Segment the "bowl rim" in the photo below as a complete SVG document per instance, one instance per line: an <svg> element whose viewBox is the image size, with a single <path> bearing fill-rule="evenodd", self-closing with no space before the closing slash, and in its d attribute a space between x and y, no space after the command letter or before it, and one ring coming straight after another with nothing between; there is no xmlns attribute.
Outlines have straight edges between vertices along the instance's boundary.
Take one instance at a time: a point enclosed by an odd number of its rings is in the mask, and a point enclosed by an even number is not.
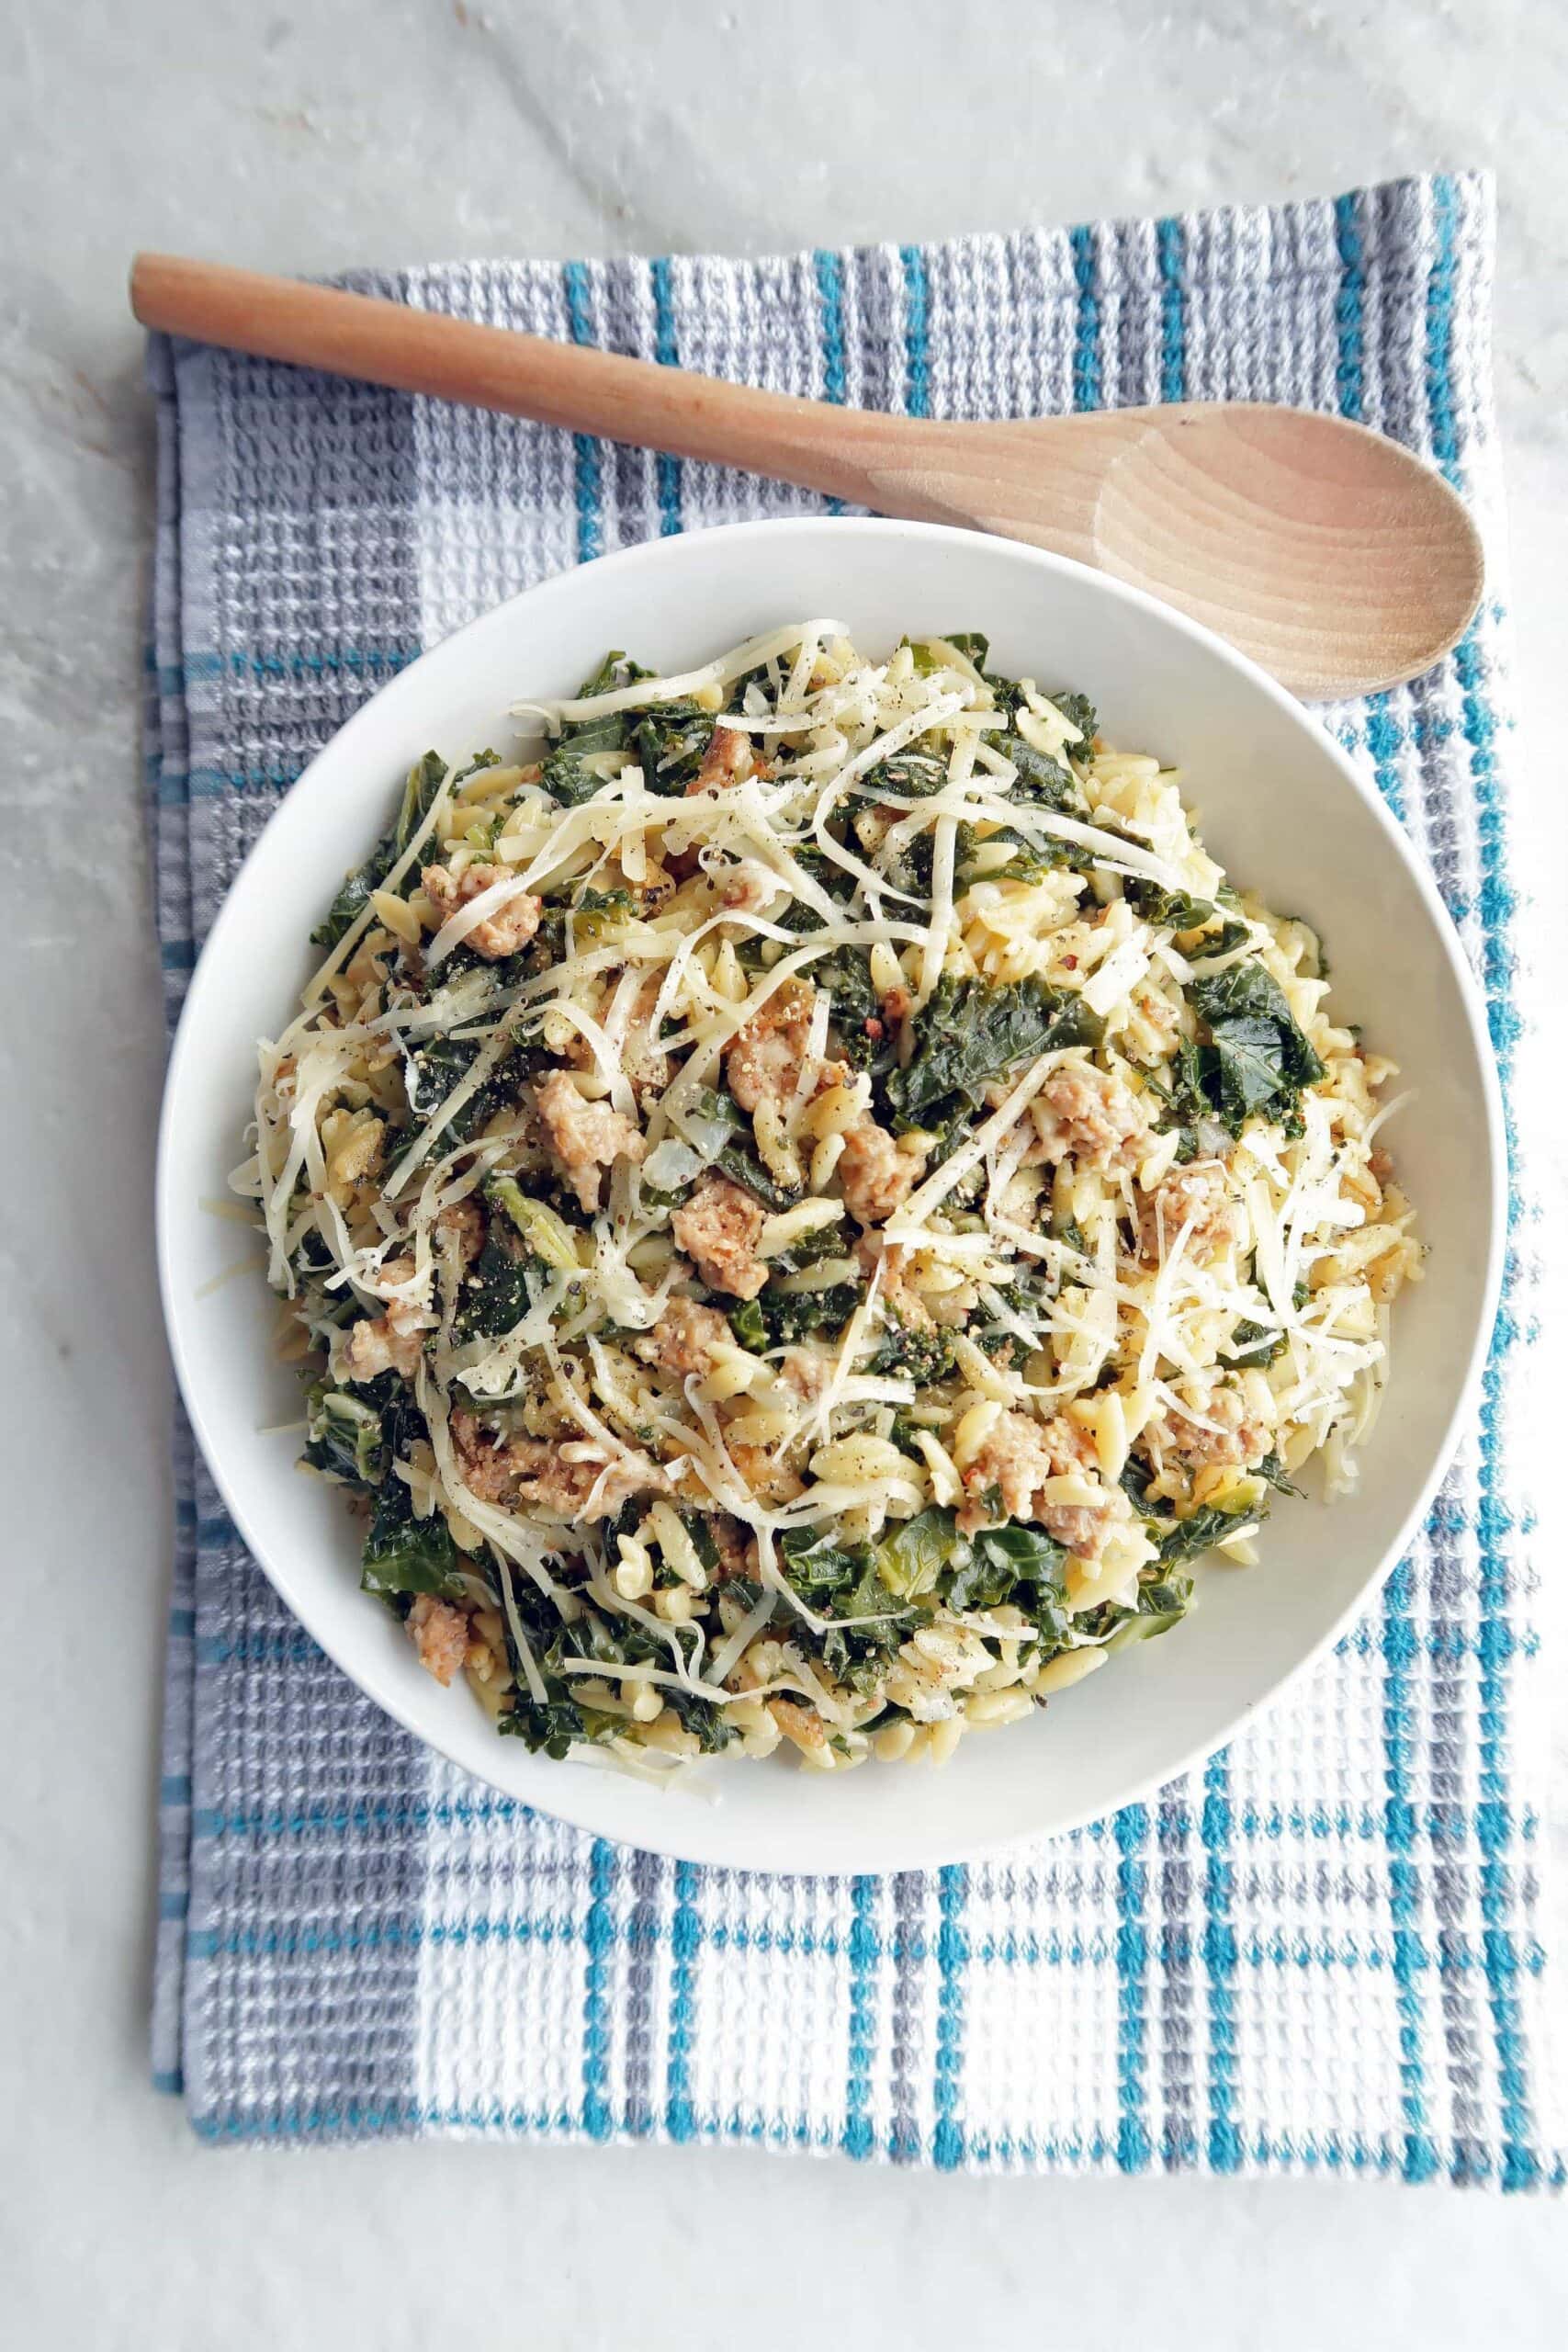
<svg viewBox="0 0 1568 2352"><path fill-rule="evenodd" d="M1187 1744L1154 1771L1133 1775L1116 1796L1068 1807L1053 1826L958 1840L920 1837L917 1819L895 1832L874 1828L874 1853L822 1862L795 1858L750 1864L699 1849L655 1816L637 1827L637 1846L669 1858L806 1877L927 1870L999 1856L1037 1839L1061 1838L1136 1803L1221 1751L1314 1666L1362 1615L1423 1522L1474 1411L1496 1324L1509 1225L1509 1170L1504 1099L1483 990L1431 875L1382 798L1314 712L1248 657L1197 621L1110 573L1019 541L996 539L998 553L1069 580L1092 580L1095 593L1153 616L1162 628L1217 655L1309 736L1369 809L1416 888L1454 980L1475 1055L1486 1129L1489 1193L1485 1268L1480 1304L1462 1375L1426 1477L1383 1552L1329 1626L1232 1716L1221 1734ZM515 611L565 591L591 568L594 576L659 571L694 543L720 539L736 546L832 533L972 545L985 535L945 525L869 516L814 514L749 519L638 542L557 572L492 606L424 650L369 695L320 746L273 809L226 892L194 967L166 1063L155 1154L154 1228L161 1306L180 1396L209 1473L246 1548L301 1626L355 1686L420 1743L504 1795L577 1828L625 1844L626 1833L604 1830L591 1799L595 1775L559 1770L559 1791L521 1799L411 1714L374 1660L350 1656L315 1623L309 1581L273 1561L254 1536L230 1476L226 1442L214 1437L186 1324L190 1303L175 1295L175 1227L192 1209L174 1198L177 1111L186 1089L199 1077L192 1012L215 986L243 876L288 801L372 725L371 713L417 690L421 672L459 642L507 628Z"/></svg>

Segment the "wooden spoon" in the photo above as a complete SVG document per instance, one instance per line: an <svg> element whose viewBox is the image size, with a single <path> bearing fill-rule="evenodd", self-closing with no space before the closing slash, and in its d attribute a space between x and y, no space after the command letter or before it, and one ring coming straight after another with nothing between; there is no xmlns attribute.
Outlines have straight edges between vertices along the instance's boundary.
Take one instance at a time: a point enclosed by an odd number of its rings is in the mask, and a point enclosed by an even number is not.
<svg viewBox="0 0 1568 2352"><path fill-rule="evenodd" d="M1096 565L1204 622L1302 695L1337 697L1388 688L1429 668L1464 632L1481 599L1483 564L1480 536L1459 497L1435 471L1396 444L1346 420L1292 409L1241 402L1189 403L1005 423L947 423L839 408L259 273L144 253L131 267L130 305L142 324L194 339L776 478L898 516L979 527Z"/></svg>

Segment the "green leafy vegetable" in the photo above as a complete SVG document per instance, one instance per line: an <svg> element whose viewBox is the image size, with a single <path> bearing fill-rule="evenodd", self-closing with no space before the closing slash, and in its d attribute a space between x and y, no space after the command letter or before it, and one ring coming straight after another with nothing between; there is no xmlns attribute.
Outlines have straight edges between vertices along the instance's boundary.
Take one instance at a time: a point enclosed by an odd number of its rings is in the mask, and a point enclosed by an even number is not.
<svg viewBox="0 0 1568 2352"><path fill-rule="evenodd" d="M994 747L1015 765L1017 776L1009 789L1009 797L1015 801L1050 808L1059 812L1087 814L1079 786L1069 767L1040 752L1016 733L1003 734Z"/></svg>
<svg viewBox="0 0 1568 2352"><path fill-rule="evenodd" d="M956 982L945 976L916 1023L915 1050L908 1067L888 1076L886 1092L901 1128L932 1124L931 1114L956 1094L975 1103L982 1087L1048 1050L1098 1043L1103 1028L1077 993L1057 991L1037 978L997 988L969 978Z"/></svg>
<svg viewBox="0 0 1568 2352"><path fill-rule="evenodd" d="M490 1177L484 1186L486 1199L504 1212L534 1257L553 1271L575 1273L580 1270L572 1227L548 1204L525 1195L515 1178L507 1174Z"/></svg>
<svg viewBox="0 0 1568 2352"><path fill-rule="evenodd" d="M955 1536L953 1513L933 1505L904 1521L896 1523L876 1547L876 1569L883 1585L900 1600L912 1600L932 1591L959 1539Z"/></svg>
<svg viewBox="0 0 1568 2352"><path fill-rule="evenodd" d="M1219 1363L1228 1369L1238 1369L1247 1366L1267 1366L1277 1360L1287 1345L1286 1335L1275 1327L1243 1318L1236 1323L1230 1339L1229 1351L1218 1356Z"/></svg>
<svg viewBox="0 0 1568 2352"><path fill-rule="evenodd" d="M532 1260L513 1253L502 1238L493 1221L479 1256L465 1280L457 1326L463 1338L499 1338L513 1329L529 1312L531 1302L526 1281Z"/></svg>
<svg viewBox="0 0 1568 2352"><path fill-rule="evenodd" d="M1150 1534L1157 1534L1157 1555L1163 1566L1193 1560L1236 1531L1237 1526L1253 1514L1242 1514L1207 1505L1194 1511L1189 1518L1177 1521L1163 1534L1151 1526Z"/></svg>
<svg viewBox="0 0 1568 2352"><path fill-rule="evenodd" d="M1088 696L1072 689L1061 689L1045 696L1069 723L1080 729L1081 741L1069 746L1069 756L1081 761L1092 760L1094 740L1099 730L1098 712Z"/></svg>
<svg viewBox="0 0 1568 2352"><path fill-rule="evenodd" d="M649 792L680 797L696 776L715 732L715 716L693 701L679 700L653 707L639 718L630 741Z"/></svg>
<svg viewBox="0 0 1568 2352"><path fill-rule="evenodd" d="M408 772L396 824L382 837L364 865L344 879L323 922L310 933L313 943L325 947L334 947L352 927L404 850L429 809L446 771L446 763L435 752L429 752ZM474 760L465 774L496 762L497 754L486 752Z"/></svg>
<svg viewBox="0 0 1568 2352"><path fill-rule="evenodd" d="M463 1589L455 1548L445 1518L436 1510L422 1521L414 1517L411 1491L393 1469L380 1486L362 1555L361 1589L379 1596L433 1594L448 1599L460 1598Z"/></svg>
<svg viewBox="0 0 1568 2352"><path fill-rule="evenodd" d="M866 1023L880 1020L880 1001L871 977L869 950L840 944L810 967L810 978L817 989L830 996L832 1028L846 1057L858 1068L870 1067L881 1055L891 1057L891 1046L883 1037L867 1033Z"/></svg>
<svg viewBox="0 0 1568 2352"><path fill-rule="evenodd" d="M1211 1109L1235 1133L1253 1114L1277 1119L1294 1111L1302 1091L1323 1078L1323 1065L1292 1013L1282 989L1260 962L1245 961L1218 975L1193 981L1188 994L1206 1035L1198 1051L1197 1082Z"/></svg>
<svg viewBox="0 0 1568 2352"><path fill-rule="evenodd" d="M420 1046L404 1062L404 1081L410 1110L421 1125L430 1121L448 1097L467 1077L487 1040L437 1035ZM443 1151L477 1135L511 1097L505 1069L514 1049L510 1047L484 1082L457 1110L435 1140Z"/></svg>
<svg viewBox="0 0 1568 2352"><path fill-rule="evenodd" d="M971 1558L955 1566L944 1597L950 1608L960 1611L990 1610L1013 1601L1043 1625L1043 1611L1050 1617L1054 1632L1065 1630L1062 1572L1066 1556L1066 1548L1039 1528L1010 1522L998 1528L981 1530L970 1542Z"/></svg>
<svg viewBox="0 0 1568 2352"><path fill-rule="evenodd" d="M953 1365L953 1334L938 1327L919 1330L891 1310L867 1368L874 1374L909 1377L919 1388L929 1385L943 1377Z"/></svg>
<svg viewBox="0 0 1568 2352"><path fill-rule="evenodd" d="M689 1100L689 1114L727 1127L732 1138L716 1155L715 1165L772 1209L780 1210L795 1205L800 1194L779 1184L762 1163L754 1145L750 1120L728 1091L708 1088L698 1088Z"/></svg>
<svg viewBox="0 0 1568 2352"><path fill-rule="evenodd" d="M1111 1638L1111 1646L1119 1648L1137 1640L1156 1637L1168 1631L1188 1613L1192 1602L1193 1578L1186 1574L1160 1574L1146 1580L1140 1578L1136 1609L1127 1613Z"/></svg>
<svg viewBox="0 0 1568 2352"><path fill-rule="evenodd" d="M576 806L602 789L606 778L584 764L588 756L624 750L639 714L617 711L566 726L543 764L542 782L561 805ZM581 684L576 699L586 699L605 694L655 674L615 650L606 654L598 670Z"/></svg>
<svg viewBox="0 0 1568 2352"><path fill-rule="evenodd" d="M316 1381L307 1389L307 1442L301 1459L325 1475L355 1486L378 1487L388 1466L387 1450L382 1442L382 1416L376 1407L351 1387L340 1387L325 1381Z"/></svg>
<svg viewBox="0 0 1568 2352"><path fill-rule="evenodd" d="M863 1294L860 1284L843 1283L788 1292L773 1284L766 1285L755 1299L731 1309L730 1325L739 1342L756 1352L796 1341L818 1329L839 1330L853 1313Z"/></svg>
<svg viewBox="0 0 1568 2352"><path fill-rule="evenodd" d="M873 765L860 781L867 792L881 797L919 798L940 793L948 780L948 763L938 755L906 750Z"/></svg>

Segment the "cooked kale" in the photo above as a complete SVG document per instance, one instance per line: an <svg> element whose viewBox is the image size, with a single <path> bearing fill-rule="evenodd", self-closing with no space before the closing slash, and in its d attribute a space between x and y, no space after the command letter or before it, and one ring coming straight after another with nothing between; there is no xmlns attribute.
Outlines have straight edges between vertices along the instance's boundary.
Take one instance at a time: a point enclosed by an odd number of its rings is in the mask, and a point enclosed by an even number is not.
<svg viewBox="0 0 1568 2352"><path fill-rule="evenodd" d="M1280 1493L1299 1497L1303 1491L1289 1479L1278 1452L1270 1452L1256 1467L1256 1474L1264 1479L1269 1485Z"/></svg>
<svg viewBox="0 0 1568 2352"><path fill-rule="evenodd" d="M1015 765L1017 776L1009 789L1009 797L1017 802L1046 807L1062 813L1072 812L1084 816L1088 814L1077 779L1067 765L1043 753L1014 732L999 736L994 747Z"/></svg>
<svg viewBox="0 0 1568 2352"><path fill-rule="evenodd" d="M1109 1632L1109 1647L1121 1648L1134 1641L1156 1637L1168 1631L1187 1614L1192 1603L1193 1578L1186 1574L1166 1574L1163 1568L1141 1573L1135 1607L1107 1605L1108 1624L1094 1623L1096 1633Z"/></svg>
<svg viewBox="0 0 1568 2352"><path fill-rule="evenodd" d="M1260 962L1247 960L1216 976L1194 980L1187 993L1201 1027L1195 1070L1197 1087L1211 1111L1236 1134L1250 1115L1282 1118L1295 1111L1302 1091L1322 1079L1324 1067L1291 1012L1282 989ZM1184 1065L1190 1079L1193 1065Z"/></svg>
<svg viewBox="0 0 1568 2352"><path fill-rule="evenodd" d="M325 1476L351 1485L371 1487L378 1486L388 1467L388 1453L382 1438L382 1414L363 1391L321 1380L310 1383L307 1390L307 1442L301 1459Z"/></svg>
<svg viewBox="0 0 1568 2352"><path fill-rule="evenodd" d="M969 1559L961 1561L955 1555L942 1598L953 1610L990 1610L1012 1601L1032 1618L1043 1630L1065 1631L1066 1617L1062 1574L1066 1550L1041 1528L1013 1522L980 1531L967 1542Z"/></svg>
<svg viewBox="0 0 1568 2352"><path fill-rule="evenodd" d="M467 1078L486 1040L437 1035L415 1049L404 1061L404 1081L410 1110L419 1124L428 1123L453 1091ZM506 1069L515 1049L508 1049L487 1079L460 1106L435 1140L444 1152L475 1136L511 1097Z"/></svg>
<svg viewBox="0 0 1568 2352"><path fill-rule="evenodd" d="M755 1147L750 1119L725 1089L697 1088L690 1099L689 1110L705 1120L721 1122L734 1138L717 1152L715 1165L771 1209L781 1210L795 1205L800 1194L779 1184L763 1164Z"/></svg>
<svg viewBox="0 0 1568 2352"><path fill-rule="evenodd" d="M463 1590L456 1550L444 1516L436 1510L422 1521L414 1516L412 1493L394 1467L389 1468L378 1491L370 1527L363 1546L361 1582L363 1590L384 1597L426 1593L450 1599L460 1598Z"/></svg>
<svg viewBox="0 0 1568 2352"><path fill-rule="evenodd" d="M1249 1515L1206 1505L1193 1511L1190 1516L1163 1529L1160 1523L1150 1523L1149 1533L1156 1539L1157 1555L1162 1566L1177 1565L1197 1558L1238 1528Z"/></svg>
<svg viewBox="0 0 1568 2352"><path fill-rule="evenodd" d="M817 1329L838 1330L848 1321L863 1295L862 1286L854 1283L829 1284L798 1291L786 1291L771 1283L752 1300L735 1306L730 1313L730 1326L739 1342L755 1352L796 1341Z"/></svg>
<svg viewBox="0 0 1568 2352"><path fill-rule="evenodd" d="M889 1075L886 1089L897 1125L904 1129L933 1124L931 1115L956 1094L974 1105L983 1086L1050 1049L1099 1043L1102 1026L1076 993L1058 991L1035 977L1017 984L993 987L978 979L943 978L917 1021L915 1048L908 1067Z"/></svg>
<svg viewBox="0 0 1568 2352"><path fill-rule="evenodd" d="M1093 758L1093 743L1099 730L1098 713L1095 706L1087 695L1071 689L1060 689L1045 696L1065 718L1080 730L1081 741L1069 747L1069 757L1087 762Z"/></svg>
<svg viewBox="0 0 1568 2352"><path fill-rule="evenodd" d="M948 779L947 761L933 754L905 751L876 763L867 770L860 782L866 792L882 797L914 798L928 797L942 790Z"/></svg>
<svg viewBox="0 0 1568 2352"><path fill-rule="evenodd" d="M937 1327L921 1330L906 1322L897 1312L890 1309L867 1368L873 1374L908 1377L920 1388L942 1379L953 1366L953 1333Z"/></svg>
<svg viewBox="0 0 1568 2352"><path fill-rule="evenodd" d="M1084 871L1092 862L1092 854L1079 843L1051 835L1037 844L1028 842L1011 827L1000 827L985 837L985 849L991 852L999 844L1006 845L1010 853L1005 868L981 865L976 854L982 843L975 828L960 826L955 849L955 882L961 888L977 878L1001 878L1010 881L1032 881L1055 871Z"/></svg>
<svg viewBox="0 0 1568 2352"><path fill-rule="evenodd" d="M1287 1342L1285 1334L1275 1327L1243 1318L1236 1323L1231 1337L1228 1351L1219 1355L1217 1362L1226 1369L1238 1369L1247 1366L1264 1367L1271 1363L1284 1351Z"/></svg>
<svg viewBox="0 0 1568 2352"><path fill-rule="evenodd" d="M693 701L680 699L655 706L640 717L630 739L649 791L669 797L681 797L695 779L715 731L715 716Z"/></svg>
<svg viewBox="0 0 1568 2352"><path fill-rule="evenodd" d="M558 802L570 806L583 802L603 788L605 779L583 764L587 755L624 749L638 714L619 712L565 726L543 765L542 781ZM656 674L614 650L579 689L578 700L602 695Z"/></svg>
<svg viewBox="0 0 1568 2352"><path fill-rule="evenodd" d="M869 1546L837 1546L829 1538L807 1529L789 1529L780 1535L778 1547L785 1577L795 1591L820 1613L823 1605L841 1595L862 1580L870 1563Z"/></svg>
<svg viewBox="0 0 1568 2352"><path fill-rule="evenodd" d="M962 1540L956 1536L953 1511L932 1505L903 1521L895 1522L875 1548L876 1570L882 1583L898 1600L913 1600L934 1592L941 1575Z"/></svg>
<svg viewBox="0 0 1568 2352"><path fill-rule="evenodd" d="M462 1338L499 1338L513 1329L530 1310L527 1273L539 1261L513 1250L502 1237L499 1220L492 1220L480 1255L465 1278L456 1328Z"/></svg>
<svg viewBox="0 0 1568 2352"><path fill-rule="evenodd" d="M313 943L329 948L337 945L363 911L374 891L379 888L429 810L448 766L435 752L428 752L408 773L396 822L380 839L366 863L344 880L322 922L310 934ZM485 766L497 764L498 754L490 751L479 753L460 774L465 776Z"/></svg>
<svg viewBox="0 0 1568 2352"><path fill-rule="evenodd" d="M891 1046L880 1035L868 1032L866 1023L880 1020L880 1001L871 978L869 950L840 944L810 967L810 978L818 990L830 996L832 1027L844 1055L856 1068L870 1068L880 1056L891 1059Z"/></svg>

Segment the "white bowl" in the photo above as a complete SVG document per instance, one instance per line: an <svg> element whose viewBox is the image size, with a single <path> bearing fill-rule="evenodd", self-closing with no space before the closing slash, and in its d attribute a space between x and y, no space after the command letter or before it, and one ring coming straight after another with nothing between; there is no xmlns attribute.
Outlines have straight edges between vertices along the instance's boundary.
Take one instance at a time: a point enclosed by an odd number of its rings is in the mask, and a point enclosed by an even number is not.
<svg viewBox="0 0 1568 2352"><path fill-rule="evenodd" d="M1354 1618L1420 1522L1463 1424L1496 1306L1506 1199L1500 1102L1478 995L1439 899L1382 804L1320 727L1268 678L1201 628L1106 576L1002 540L914 524L840 518L754 523L655 542L564 573L484 616L394 678L321 751L272 819L237 880L199 960L171 1063L160 1144L158 1235L164 1303L177 1371L199 1442L234 1521L289 1607L360 1688L421 1737L496 1788L598 1833L694 1860L797 1871L873 1871L932 1865L1080 1824L1131 1800L1221 1745ZM298 1436L261 1432L299 1417L298 1385L269 1352L276 1307L260 1277L213 1283L234 1260L235 1228L198 1205L223 1192L249 1113L255 1038L277 1032L313 962L306 936L341 879L384 828L400 775L429 746L453 756L494 741L520 695L569 693L611 645L674 671L789 617L834 615L863 648L887 648L905 633L984 629L1000 670L1084 688L1113 741L1180 764L1210 846L1237 881L1321 928L1332 956L1335 1008L1398 1061L1416 1095L1392 1136L1431 1253L1427 1281L1402 1295L1394 1318L1394 1377L1353 1499L1281 1501L1261 1541L1258 1568L1208 1574L1193 1615L1168 1637L1134 1647L1027 1723L967 1741L942 1771L867 1766L841 1778L717 1759L671 1790L538 1758L496 1735L466 1688L444 1690L422 1670L390 1614L357 1590L357 1542L340 1494L295 1472Z"/></svg>

